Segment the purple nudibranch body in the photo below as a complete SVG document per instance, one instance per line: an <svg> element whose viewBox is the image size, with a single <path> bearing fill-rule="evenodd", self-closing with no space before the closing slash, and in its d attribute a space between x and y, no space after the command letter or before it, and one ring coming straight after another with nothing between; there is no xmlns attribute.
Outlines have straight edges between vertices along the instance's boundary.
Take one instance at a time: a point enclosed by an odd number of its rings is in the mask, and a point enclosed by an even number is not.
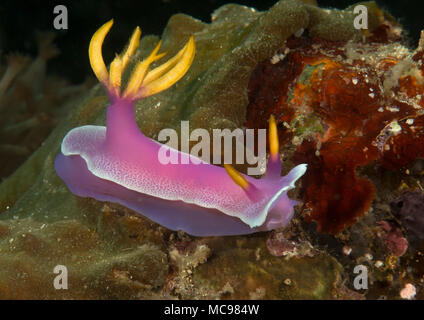
<svg viewBox="0 0 424 320"><path fill-rule="evenodd" d="M274 119L270 120L270 144L271 153L265 178L257 179L238 173L231 167L224 168L207 163L196 158L198 164L191 161L187 164L161 164L158 159L159 150L163 145L143 135L137 125L134 114L134 101L166 89L177 81L185 74L192 62L194 55L194 41L191 37L188 44L173 58L163 65L147 72L150 63L163 55L156 55L159 45L148 58L137 65L125 92L120 94L120 76L128 60L138 46L139 28L134 32L127 50L112 62L109 76L101 55L101 45L112 24L111 20L96 32L90 44L90 61L96 75L110 96L111 104L107 110L106 127L89 125L72 129L63 140L60 152L55 161L56 172L74 194L83 197L91 197L101 201L107 201L119 203L138 212L163 226L173 230L182 230L193 236L237 235L269 230L285 226L292 216L297 202L288 198L287 192L306 171L306 164L299 165L292 169L287 176L281 177L281 164L278 152L278 142ZM182 156L195 158L169 147L169 152L176 154L179 160Z"/></svg>

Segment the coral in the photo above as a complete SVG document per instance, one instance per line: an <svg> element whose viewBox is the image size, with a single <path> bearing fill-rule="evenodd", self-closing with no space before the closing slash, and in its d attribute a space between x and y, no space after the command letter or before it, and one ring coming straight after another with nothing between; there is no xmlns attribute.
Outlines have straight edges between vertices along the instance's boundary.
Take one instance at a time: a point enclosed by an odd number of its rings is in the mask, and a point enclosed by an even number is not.
<svg viewBox="0 0 424 320"><path fill-rule="evenodd" d="M413 52L400 44L399 27L386 15L380 12L377 26L361 41L330 41L315 37L313 33L290 37L281 51L284 55L278 61L273 59L262 62L253 73L249 85L249 101L246 126L252 128L264 128L266 116L276 113L280 137L286 144L283 150L286 158L295 163L308 163L309 168L303 180L306 205L305 216L308 221L316 221L321 232L336 234L355 223L370 208L376 191L373 183L361 171L377 161L384 169L399 169L419 157L424 157L424 123L423 76L420 69L422 54L420 48Z"/></svg>
<svg viewBox="0 0 424 320"><path fill-rule="evenodd" d="M114 242L108 237L104 237L84 224L73 219L51 222L39 222L31 218L21 219L10 222L6 226L0 225L0 248L1 256L0 260L2 285L0 287L0 299L68 299L74 297L85 299L98 299L102 298L121 299L137 296L141 298L154 298L154 289L162 286L168 271L167 257L161 248L161 242L155 241L153 236L149 238L148 233L130 241L124 235L129 236L129 232L124 232L128 218L132 219L130 225L141 233L140 221L132 218L122 211L120 216L114 214L109 207L98 221L97 226L105 231L114 232ZM52 283L57 275L53 272L55 265L62 265L67 266L69 290L56 290ZM114 218L113 231L108 225ZM122 228L122 232L116 233L117 228Z"/></svg>
<svg viewBox="0 0 424 320"><path fill-rule="evenodd" d="M345 286L343 285L341 285L337 287L335 291L335 298L337 298L339 300L364 300L367 298L362 294L360 293L349 289Z"/></svg>
<svg viewBox="0 0 424 320"><path fill-rule="evenodd" d="M297 243L288 239L281 233L272 233L270 237L267 240L267 248L270 254L274 256L282 256L286 255L291 254L297 249Z"/></svg>
<svg viewBox="0 0 424 320"><path fill-rule="evenodd" d="M205 298L217 298L238 299L245 298L278 299L332 299L335 288L339 280L340 265L330 256L320 252L313 257L306 257L286 258L273 256L268 253L264 241L260 238L247 238L234 241L226 240L226 248L222 248L224 241L220 240L208 244L214 253L207 263L199 265L193 275L193 285L200 288L205 287L210 289L205 294ZM232 288L230 292L222 293L228 285ZM261 252L259 257L256 252L259 248Z"/></svg>
<svg viewBox="0 0 424 320"><path fill-rule="evenodd" d="M270 254L274 256L295 257L301 258L306 256L308 257L312 257L318 254L319 252L313 248L309 242L305 241L297 241L288 239L282 232L272 232L268 238L266 242L267 248Z"/></svg>
<svg viewBox="0 0 424 320"><path fill-rule="evenodd" d="M416 294L416 288L413 284L409 283L406 283L404 287L399 293L400 297L403 299L405 299L410 300L414 298Z"/></svg>
<svg viewBox="0 0 424 320"><path fill-rule="evenodd" d="M382 239L390 252L394 255L398 257L402 256L406 251L408 247L408 242L402 233L400 229L395 227L393 228L390 224L385 221L380 221L379 224L384 232Z"/></svg>
<svg viewBox="0 0 424 320"><path fill-rule="evenodd" d="M20 53L11 53L6 56L7 65L0 74L0 179L7 177L11 173L38 148L65 113L67 104L80 99L82 94L91 86L89 82L79 85L71 85L62 77L46 74L47 61L58 55L59 51L53 43L56 34L48 32L36 32L36 38L39 51L37 57L33 59ZM0 71L3 66L0 59Z"/></svg>
<svg viewBox="0 0 424 320"><path fill-rule="evenodd" d="M187 247L182 246L181 243L176 243L176 247L171 247L169 254L171 262L175 265L177 272L171 279L168 279L167 290L171 290L175 293L186 297L195 295L196 290L192 276L198 266L199 265L205 263L211 254L210 248L205 244L198 244L189 242Z"/></svg>
<svg viewBox="0 0 424 320"><path fill-rule="evenodd" d="M408 234L414 239L424 240L424 194L421 192L406 192L393 201L390 205L391 209L393 215L399 219L404 227L408 230Z"/></svg>
<svg viewBox="0 0 424 320"><path fill-rule="evenodd" d="M5 104L1 102L4 98L6 92L9 88L11 84L16 77L25 67L29 63L29 58L25 56L18 54L11 54L7 56L7 64L8 66L5 72L2 76L0 83L0 108Z"/></svg>

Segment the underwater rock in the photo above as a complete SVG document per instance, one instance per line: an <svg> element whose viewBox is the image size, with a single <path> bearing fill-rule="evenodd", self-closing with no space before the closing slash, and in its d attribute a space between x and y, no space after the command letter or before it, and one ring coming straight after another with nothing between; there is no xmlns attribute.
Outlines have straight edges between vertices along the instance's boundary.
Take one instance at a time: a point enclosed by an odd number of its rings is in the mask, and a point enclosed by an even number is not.
<svg viewBox="0 0 424 320"><path fill-rule="evenodd" d="M269 253L274 256L294 257L301 258L306 256L309 257L313 257L319 253L309 242L305 241L296 241L288 239L282 232L272 232L268 238L266 242L267 248Z"/></svg>
<svg viewBox="0 0 424 320"><path fill-rule="evenodd" d="M213 253L206 263L199 265L191 277L192 286L202 293L202 297L208 299L312 299L333 299L335 290L340 279L341 266L334 258L322 252L312 257L276 257L268 253L263 236L255 238L233 239L224 239L207 241L209 247ZM185 298L194 298L188 290L181 292Z"/></svg>
<svg viewBox="0 0 424 320"><path fill-rule="evenodd" d="M9 230L0 237L0 299L104 299L155 298L154 290L163 286L168 270L167 257L157 244L141 240L139 247L136 241L123 241L122 237L115 231L114 239L100 235L95 229L89 228L82 223L72 219L49 223L28 218L8 221ZM55 276L54 269L57 265L66 267L68 274L68 290L57 290L54 286ZM121 217L112 225L115 230L121 229L125 219ZM107 228L104 223L98 222L98 228Z"/></svg>
<svg viewBox="0 0 424 320"><path fill-rule="evenodd" d="M403 226L411 233L409 233L414 239L424 240L424 194L421 192L406 192L393 201L390 205L393 215L400 220Z"/></svg>

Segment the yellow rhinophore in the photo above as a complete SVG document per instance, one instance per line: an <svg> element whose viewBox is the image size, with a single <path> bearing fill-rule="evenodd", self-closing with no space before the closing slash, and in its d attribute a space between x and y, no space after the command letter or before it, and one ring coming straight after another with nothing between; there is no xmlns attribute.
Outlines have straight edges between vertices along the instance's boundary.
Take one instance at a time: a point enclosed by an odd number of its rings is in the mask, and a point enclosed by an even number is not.
<svg viewBox="0 0 424 320"><path fill-rule="evenodd" d="M228 164L224 164L225 169L228 174L230 177L237 185L246 190L249 184L249 183L244 176L235 169L235 168Z"/></svg>
<svg viewBox="0 0 424 320"><path fill-rule="evenodd" d="M194 58L195 52L195 43L192 35L186 45L172 58L162 65L157 67L153 70L149 70L150 64L163 57L166 53L157 54L161 45L161 41L147 58L137 63L129 79L127 87L124 92L122 97L135 100L152 95L167 89L183 77L190 67ZM108 72L102 56L102 45L106 36L113 24L113 18L97 30L90 41L89 52L90 64L96 76L103 85L111 92L117 96L121 96L121 84L122 74L127 66L130 59L134 54L139 45L141 32L138 26L133 33L126 49L121 55L117 55L110 65L110 75Z"/></svg>
<svg viewBox="0 0 424 320"><path fill-rule="evenodd" d="M269 138L270 152L270 156L275 157L280 154L279 153L279 146L278 133L276 124L275 119L273 115L271 115L269 121Z"/></svg>
<svg viewBox="0 0 424 320"><path fill-rule="evenodd" d="M270 155L274 160L278 159L280 162L279 155L279 146L278 133L276 124L275 119L273 115L271 115L269 121L269 137L270 151ZM254 185L250 184L242 174L238 172L235 168L228 164L224 164L227 173L234 182L239 186L248 192L248 188L254 187Z"/></svg>

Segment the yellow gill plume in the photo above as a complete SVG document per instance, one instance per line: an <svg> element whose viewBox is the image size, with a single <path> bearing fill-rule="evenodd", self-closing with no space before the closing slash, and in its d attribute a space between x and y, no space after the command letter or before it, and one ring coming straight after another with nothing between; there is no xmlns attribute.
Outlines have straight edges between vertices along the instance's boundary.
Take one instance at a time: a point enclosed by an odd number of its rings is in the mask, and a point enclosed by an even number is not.
<svg viewBox="0 0 424 320"><path fill-rule="evenodd" d="M166 53L157 54L161 44L161 41L147 58L137 63L129 79L127 87L122 97L135 100L152 95L167 89L183 77L190 67L194 58L195 52L195 43L192 35L186 45L172 58L162 65L157 67L149 71L150 64L163 57ZM114 91L120 97L120 90L122 74L127 66L131 57L139 46L141 31L138 26L133 33L126 49L121 55L117 55L111 64L110 69L110 75L108 72L102 56L102 45L107 34L110 30L113 24L113 18L97 30L90 41L89 52L90 64L96 76L103 85L110 91Z"/></svg>
<svg viewBox="0 0 424 320"><path fill-rule="evenodd" d="M162 58L165 54L156 55L161 45L161 41L160 40L155 48L147 58L143 60L138 62L134 69L130 78L126 89L124 93L124 97L133 97L138 92L147 73L149 67L151 63Z"/></svg>
<svg viewBox="0 0 424 320"><path fill-rule="evenodd" d="M149 96L160 92L167 89L181 79L189 69L195 56L195 45L194 38L192 35L187 43L174 58L171 58L168 62L161 66L154 69L147 74L141 86L143 87L143 95Z"/></svg>
<svg viewBox="0 0 424 320"><path fill-rule="evenodd" d="M106 85L109 78L108 72L103 59L102 52L102 45L106 36L113 24L113 19L112 19L99 28L94 34L91 39L89 47L89 57L91 66L95 74L98 79L102 84Z"/></svg>

